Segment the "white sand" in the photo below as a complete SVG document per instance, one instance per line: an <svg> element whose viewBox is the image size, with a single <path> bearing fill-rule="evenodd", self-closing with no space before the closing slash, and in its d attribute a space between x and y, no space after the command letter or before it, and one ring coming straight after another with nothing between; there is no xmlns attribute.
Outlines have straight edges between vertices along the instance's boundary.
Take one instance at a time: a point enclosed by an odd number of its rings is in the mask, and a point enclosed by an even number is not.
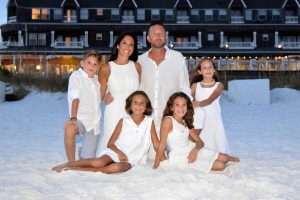
<svg viewBox="0 0 300 200"><path fill-rule="evenodd" d="M0 104L0 199L102 199L131 199L168 199L172 200L183 199L279 199L300 199L300 91L288 89L273 89L271 93L271 104L266 106L238 105L228 101L225 93L221 99L222 112L225 127L229 141L231 153L240 156L241 160L240 164L231 164L223 173L211 173L205 176L194 170L177 168L167 168L163 167L157 170L152 170L151 165L143 166L138 166L125 173L117 175L108 175L100 173L69 171L58 173L51 171L52 167L66 161L63 140L63 123L67 116L67 103L66 94L58 93L53 94L47 93L32 93L24 99L18 102L6 102Z"/></svg>

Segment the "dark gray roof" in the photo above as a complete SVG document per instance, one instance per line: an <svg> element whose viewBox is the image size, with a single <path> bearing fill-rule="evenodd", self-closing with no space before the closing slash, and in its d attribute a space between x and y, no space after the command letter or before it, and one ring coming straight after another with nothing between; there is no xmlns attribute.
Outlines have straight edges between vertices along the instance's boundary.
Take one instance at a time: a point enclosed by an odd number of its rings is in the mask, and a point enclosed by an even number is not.
<svg viewBox="0 0 300 200"><path fill-rule="evenodd" d="M9 0L16 2L18 6L31 8L34 7L60 7L63 1L64 0ZM78 4L82 7L93 8L118 8L122 0L77 0ZM193 8L203 9L206 8L222 8L226 9L232 0L189 0ZM135 0L138 8L173 8L177 1L178 0ZM244 0L245 3L248 9L262 8L281 8L286 0ZM179 5L185 4L188 5L186 0L179 0ZM288 4L291 1L296 1L294 0L288 0ZM74 0L67 0L70 1L76 1ZM234 1L240 1L236 0Z"/></svg>

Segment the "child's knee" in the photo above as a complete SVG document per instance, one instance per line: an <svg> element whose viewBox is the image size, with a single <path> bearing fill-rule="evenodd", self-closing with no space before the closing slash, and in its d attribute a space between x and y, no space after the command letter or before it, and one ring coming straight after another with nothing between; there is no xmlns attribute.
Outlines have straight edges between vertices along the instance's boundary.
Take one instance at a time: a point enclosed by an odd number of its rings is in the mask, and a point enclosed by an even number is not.
<svg viewBox="0 0 300 200"><path fill-rule="evenodd" d="M217 171L223 171L226 167L225 163L224 163L220 161L215 161L213 165L212 170Z"/></svg>
<svg viewBox="0 0 300 200"><path fill-rule="evenodd" d="M219 153L218 159L216 160L219 160L225 163L227 163L229 160L229 156L227 154Z"/></svg>
<svg viewBox="0 0 300 200"><path fill-rule="evenodd" d="M67 128L66 128L65 132L65 136L69 137L73 137L78 134L78 132L76 128L76 126L72 126L74 125L70 126Z"/></svg>

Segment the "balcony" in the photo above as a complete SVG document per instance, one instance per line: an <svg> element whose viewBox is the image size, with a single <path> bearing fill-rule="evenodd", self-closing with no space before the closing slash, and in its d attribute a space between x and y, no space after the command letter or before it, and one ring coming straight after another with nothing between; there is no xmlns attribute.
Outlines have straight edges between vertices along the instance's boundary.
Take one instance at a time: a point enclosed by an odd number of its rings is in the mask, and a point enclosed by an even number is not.
<svg viewBox="0 0 300 200"><path fill-rule="evenodd" d="M300 42L282 42L281 45L282 49L300 49Z"/></svg>
<svg viewBox="0 0 300 200"><path fill-rule="evenodd" d="M81 41L77 42L69 42L61 41L58 41L54 42L51 46L51 47L56 48L64 48L68 49L77 48L83 48L84 46L84 42Z"/></svg>
<svg viewBox="0 0 300 200"><path fill-rule="evenodd" d="M8 23L12 23L17 22L17 17L15 16L10 16L12 17L8 17Z"/></svg>
<svg viewBox="0 0 300 200"><path fill-rule="evenodd" d="M122 16L122 23L135 23L135 16Z"/></svg>
<svg viewBox="0 0 300 200"><path fill-rule="evenodd" d="M176 20L177 18L177 23L189 23L190 19L189 16L177 16Z"/></svg>
<svg viewBox="0 0 300 200"><path fill-rule="evenodd" d="M64 22L77 22L77 16L64 16Z"/></svg>
<svg viewBox="0 0 300 200"><path fill-rule="evenodd" d="M289 24L293 24L298 23L298 16L285 16L285 23Z"/></svg>
<svg viewBox="0 0 300 200"><path fill-rule="evenodd" d="M199 43L197 42L170 42L170 45L169 46L174 49L198 49L199 47Z"/></svg>
<svg viewBox="0 0 300 200"><path fill-rule="evenodd" d="M4 49L10 47L21 47L25 45L23 43L19 44L19 42L11 41L2 41L4 42L0 42L0 49Z"/></svg>
<svg viewBox="0 0 300 200"><path fill-rule="evenodd" d="M225 44L224 42L224 47L230 49L254 49L255 47L254 43L252 42L226 42Z"/></svg>
<svg viewBox="0 0 300 200"><path fill-rule="evenodd" d="M244 23L244 17L242 16L231 16L231 23Z"/></svg>

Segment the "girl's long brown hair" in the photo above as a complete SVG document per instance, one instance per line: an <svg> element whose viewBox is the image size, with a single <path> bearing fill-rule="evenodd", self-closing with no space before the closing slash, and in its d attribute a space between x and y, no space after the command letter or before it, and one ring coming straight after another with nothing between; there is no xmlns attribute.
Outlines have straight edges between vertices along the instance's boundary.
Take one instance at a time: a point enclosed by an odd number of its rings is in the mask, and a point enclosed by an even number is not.
<svg viewBox="0 0 300 200"><path fill-rule="evenodd" d="M200 74L199 74L198 70L201 70L201 66L204 61L210 61L212 64L215 70L215 72L213 76L213 77L217 83L220 80L219 75L216 69L214 62L209 58L205 57L206 58L201 59L194 73L191 81L191 86L194 83L201 82L203 80L203 76Z"/></svg>
<svg viewBox="0 0 300 200"><path fill-rule="evenodd" d="M151 115L153 111L153 109L149 98L145 92L144 91L140 91L138 90L134 92L129 95L126 100L125 109L128 114L131 115L133 112L131 108L132 101L134 96L139 95L143 96L145 98L146 102L146 109L143 114L144 115L151 116Z"/></svg>
<svg viewBox="0 0 300 200"><path fill-rule="evenodd" d="M167 116L172 116L173 114L172 108L174 103L174 100L179 97L181 97L185 99L187 104L187 112L183 118L184 121L186 126L190 129L192 129L194 128L193 123L193 119L194 111L191 100L190 99L185 93L181 92L177 92L173 94L172 94L168 100L168 101L163 113L163 118L165 118Z"/></svg>

